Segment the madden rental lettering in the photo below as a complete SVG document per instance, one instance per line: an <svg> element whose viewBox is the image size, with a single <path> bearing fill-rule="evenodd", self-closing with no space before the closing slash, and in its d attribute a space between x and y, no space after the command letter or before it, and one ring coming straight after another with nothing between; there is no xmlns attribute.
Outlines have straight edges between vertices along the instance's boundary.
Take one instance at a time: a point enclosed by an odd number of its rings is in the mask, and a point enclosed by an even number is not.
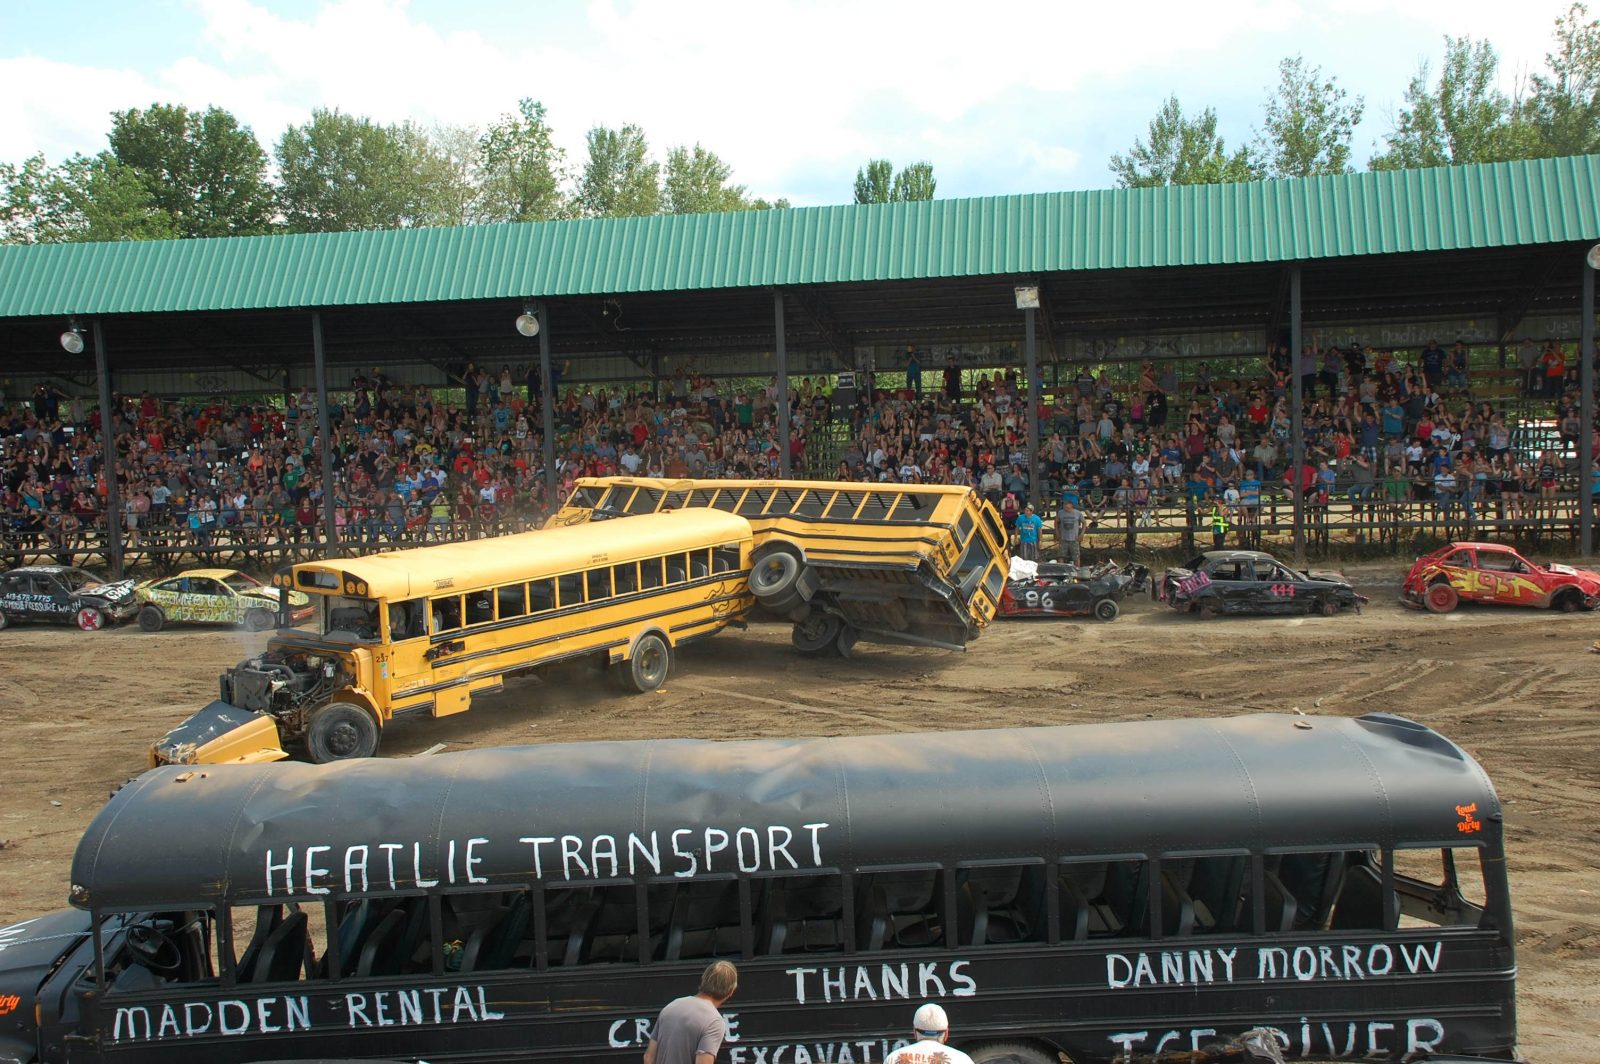
<svg viewBox="0 0 1600 1064"><path fill-rule="evenodd" d="M160 1041L208 1035L268 1035L325 1029L347 1029L363 1027L420 1026L492 1022L505 1019L505 1013L491 1008L483 985L353 992L323 1000L322 1007L334 1010L314 1020L311 994L281 995L118 1007L113 1020L112 1042Z"/></svg>

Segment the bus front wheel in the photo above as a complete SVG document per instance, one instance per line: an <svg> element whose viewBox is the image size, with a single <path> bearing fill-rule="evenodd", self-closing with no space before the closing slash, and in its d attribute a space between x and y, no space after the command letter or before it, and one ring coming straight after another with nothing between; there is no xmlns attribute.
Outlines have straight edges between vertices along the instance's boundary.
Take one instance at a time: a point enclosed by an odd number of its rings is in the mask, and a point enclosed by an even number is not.
<svg viewBox="0 0 1600 1064"><path fill-rule="evenodd" d="M629 660L618 665L618 678L625 690L638 693L648 693L657 689L665 682L670 669L671 651L661 636L652 633L644 636L637 643Z"/></svg>
<svg viewBox="0 0 1600 1064"><path fill-rule="evenodd" d="M311 761L320 764L336 761L374 756L377 750L379 737L378 727L374 719L364 708L348 703L335 702L321 707L312 715L306 735L306 748Z"/></svg>

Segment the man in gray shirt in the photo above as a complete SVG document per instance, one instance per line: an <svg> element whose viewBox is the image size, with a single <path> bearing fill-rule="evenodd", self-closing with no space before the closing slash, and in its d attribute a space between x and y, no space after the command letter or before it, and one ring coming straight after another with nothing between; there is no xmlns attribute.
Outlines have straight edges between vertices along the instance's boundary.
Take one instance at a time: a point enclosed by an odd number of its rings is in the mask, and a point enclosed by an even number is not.
<svg viewBox="0 0 1600 1064"><path fill-rule="evenodd" d="M1061 560L1076 566L1080 565L1080 535L1082 515L1070 499L1064 499L1056 516L1056 530L1059 556Z"/></svg>
<svg viewBox="0 0 1600 1064"><path fill-rule="evenodd" d="M713 1064L727 1033L727 1024L718 1011L737 989L737 970L731 962L717 960L703 971L698 993L673 1000L660 1013L643 1058L645 1064Z"/></svg>

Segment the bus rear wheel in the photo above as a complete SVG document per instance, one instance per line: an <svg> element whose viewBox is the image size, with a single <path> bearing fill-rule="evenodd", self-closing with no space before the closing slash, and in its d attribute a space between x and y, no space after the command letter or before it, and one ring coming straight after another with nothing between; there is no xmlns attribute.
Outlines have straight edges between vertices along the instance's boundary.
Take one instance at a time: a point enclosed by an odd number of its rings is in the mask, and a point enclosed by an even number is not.
<svg viewBox="0 0 1600 1064"><path fill-rule="evenodd" d="M336 761L374 756L377 750L379 737L378 726L372 716L362 707L348 703L333 702L313 712L306 735L306 750L311 761L320 764Z"/></svg>
<svg viewBox="0 0 1600 1064"><path fill-rule="evenodd" d="M803 657L818 657L833 651L835 642L841 631L841 619L835 615L818 611L813 613L803 621L794 625L792 632L792 644Z"/></svg>
<svg viewBox="0 0 1600 1064"><path fill-rule="evenodd" d="M670 670L671 651L661 636L652 633L644 636L637 643L629 660L619 663L617 675L619 681L625 690L637 693L648 693L658 689L665 681Z"/></svg>

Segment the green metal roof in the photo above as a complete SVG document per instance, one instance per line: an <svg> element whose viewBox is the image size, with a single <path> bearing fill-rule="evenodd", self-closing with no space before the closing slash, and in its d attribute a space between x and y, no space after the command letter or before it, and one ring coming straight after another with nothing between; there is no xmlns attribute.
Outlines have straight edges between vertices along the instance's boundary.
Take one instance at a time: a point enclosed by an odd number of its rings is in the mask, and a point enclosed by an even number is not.
<svg viewBox="0 0 1600 1064"><path fill-rule="evenodd" d="M1600 238L1600 155L1543 160L1227 185L1053 193L895 204L368 232L166 241L0 247L0 317L312 307L901 280L1125 268L1236 264L1568 242Z"/></svg>

